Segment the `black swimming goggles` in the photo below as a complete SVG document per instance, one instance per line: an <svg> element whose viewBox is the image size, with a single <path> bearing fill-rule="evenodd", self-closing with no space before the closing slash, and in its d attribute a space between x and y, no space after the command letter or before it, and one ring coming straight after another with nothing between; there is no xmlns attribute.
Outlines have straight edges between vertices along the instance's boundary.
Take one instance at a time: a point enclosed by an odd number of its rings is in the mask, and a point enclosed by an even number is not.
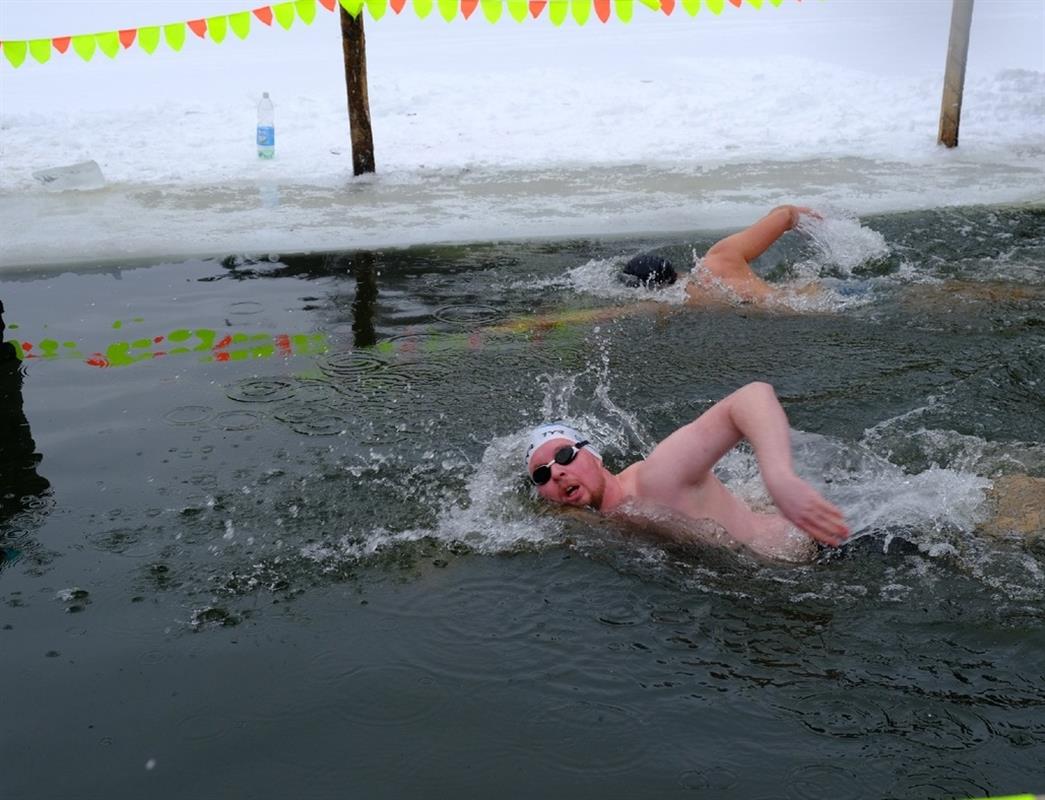
<svg viewBox="0 0 1045 800"><path fill-rule="evenodd" d="M581 448L589 444L588 440L584 440L571 445L561 447L555 451L553 460L544 465L539 466L532 471L531 478L534 484L540 486L548 482L551 478L552 474L551 467L555 464L566 466L574 461Z"/></svg>

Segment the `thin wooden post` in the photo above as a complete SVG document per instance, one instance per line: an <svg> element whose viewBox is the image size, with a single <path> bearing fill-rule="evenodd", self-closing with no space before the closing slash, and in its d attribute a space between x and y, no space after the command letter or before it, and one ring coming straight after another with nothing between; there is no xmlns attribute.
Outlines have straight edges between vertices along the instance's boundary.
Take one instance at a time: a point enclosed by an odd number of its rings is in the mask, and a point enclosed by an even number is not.
<svg viewBox="0 0 1045 800"><path fill-rule="evenodd" d="M362 10L356 17L352 17L343 6L339 5L349 122L354 175L375 172L374 149L367 88L365 42Z"/></svg>
<svg viewBox="0 0 1045 800"><path fill-rule="evenodd" d="M940 122L938 143L943 144L949 148L957 146L970 31L974 0L953 0L948 50L941 106Z"/></svg>

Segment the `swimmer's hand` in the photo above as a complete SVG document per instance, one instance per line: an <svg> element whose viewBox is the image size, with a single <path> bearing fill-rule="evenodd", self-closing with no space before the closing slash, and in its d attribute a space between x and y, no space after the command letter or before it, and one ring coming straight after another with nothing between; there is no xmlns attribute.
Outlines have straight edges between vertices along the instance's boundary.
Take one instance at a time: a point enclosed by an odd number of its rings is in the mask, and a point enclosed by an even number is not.
<svg viewBox="0 0 1045 800"><path fill-rule="evenodd" d="M801 216L808 216L821 221L823 218L821 214L813 209L807 207L792 205L783 205L773 209L772 213L778 211L786 211L789 216L789 220L788 229L793 229L799 224Z"/></svg>
<svg viewBox="0 0 1045 800"><path fill-rule="evenodd" d="M840 510L821 495L810 485L793 473L782 476L776 476L771 482L767 480L767 487L774 502L781 514L812 538L828 546L836 547L842 544L849 536L849 529Z"/></svg>

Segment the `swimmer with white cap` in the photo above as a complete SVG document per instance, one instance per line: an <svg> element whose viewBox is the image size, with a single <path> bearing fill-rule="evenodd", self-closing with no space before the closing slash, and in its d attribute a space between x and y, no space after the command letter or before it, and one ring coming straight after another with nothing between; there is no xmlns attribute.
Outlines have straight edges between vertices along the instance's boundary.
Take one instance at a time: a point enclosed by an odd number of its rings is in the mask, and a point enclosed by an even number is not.
<svg viewBox="0 0 1045 800"><path fill-rule="evenodd" d="M840 546L850 535L841 511L793 471L788 421L771 385L755 382L740 388L659 443L647 457L614 475L604 465L601 457L580 433L558 421L533 430L525 458L527 471L540 497L552 502L631 518L687 520L696 523L709 520L721 527L731 540L764 557L784 561L807 561L815 552L811 539L831 547ZM716 463L744 438L755 451L763 479L777 513L757 513L729 491L712 471Z"/></svg>

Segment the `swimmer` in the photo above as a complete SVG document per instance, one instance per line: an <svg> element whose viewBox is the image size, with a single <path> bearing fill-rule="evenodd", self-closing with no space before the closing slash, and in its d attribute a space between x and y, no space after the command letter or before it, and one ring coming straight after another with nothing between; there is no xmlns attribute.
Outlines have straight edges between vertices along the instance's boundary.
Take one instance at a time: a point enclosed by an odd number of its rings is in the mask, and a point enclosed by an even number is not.
<svg viewBox="0 0 1045 800"><path fill-rule="evenodd" d="M598 452L577 432L561 423L544 424L533 431L525 457L526 469L540 497L556 504L595 510L658 530L679 541L690 535L694 540L746 549L763 558L788 562L808 561L816 554L815 541L831 547L840 546L850 535L841 511L793 471L788 420L770 384L756 382L743 386L664 439L646 458L615 474L606 469ZM765 485L776 507L775 514L754 510L729 491L713 473L714 465L744 438L753 446Z"/></svg>
<svg viewBox="0 0 1045 800"><path fill-rule="evenodd" d="M774 209L752 225L715 243L704 256L701 267L693 271L693 279L686 287L688 305L706 304L724 297L750 303L770 303L781 297L781 290L770 285L755 274L750 264L786 233L796 227L804 215L819 219L820 215L809 208L792 205L782 205ZM668 259L644 253L633 258L626 264L619 277L626 286L653 288L673 284L678 276Z"/></svg>
<svg viewBox="0 0 1045 800"><path fill-rule="evenodd" d="M775 208L754 224L715 243L703 258L701 267L693 271L692 279L686 286L686 306L705 306L720 302L739 302L771 305L794 296L795 289L786 290L770 285L755 274L749 264L786 233L797 226L803 215L821 219L817 212L802 206L784 205ZM591 322L596 323L642 313L664 313L668 310L662 302L644 301L616 307L583 309L516 319L483 328L485 332L514 334L546 330L563 325ZM651 254L641 254L630 259L618 275L618 279L627 286L634 288L657 289L674 284L679 276L669 259ZM802 294L819 292L822 288L818 283L813 283L798 290Z"/></svg>

